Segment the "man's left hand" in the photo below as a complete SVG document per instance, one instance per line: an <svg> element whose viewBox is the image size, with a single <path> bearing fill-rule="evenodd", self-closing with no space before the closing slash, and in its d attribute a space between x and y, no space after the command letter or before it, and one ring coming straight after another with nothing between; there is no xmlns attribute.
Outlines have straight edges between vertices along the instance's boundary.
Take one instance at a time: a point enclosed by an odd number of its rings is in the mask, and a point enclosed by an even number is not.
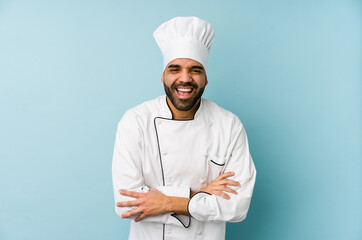
<svg viewBox="0 0 362 240"><path fill-rule="evenodd" d="M117 207L136 207L128 212L122 214L121 217L124 218L128 218L133 216L138 215L135 220L135 222L141 221L143 219L149 216L154 216L163 214L168 212L167 207L168 200L167 196L160 192L156 189L152 189L146 193L141 193L132 191L122 190L120 192L121 195L127 196L135 198L135 200L119 202L117 202Z"/></svg>

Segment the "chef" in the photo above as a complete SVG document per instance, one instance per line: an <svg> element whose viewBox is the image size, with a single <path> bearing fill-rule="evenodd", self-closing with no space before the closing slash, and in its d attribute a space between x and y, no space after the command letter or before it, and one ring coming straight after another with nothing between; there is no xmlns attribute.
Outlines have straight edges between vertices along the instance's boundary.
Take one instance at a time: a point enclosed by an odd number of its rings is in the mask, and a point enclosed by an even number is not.
<svg viewBox="0 0 362 240"><path fill-rule="evenodd" d="M143 103L127 111L118 124L112 166L112 175L116 214L123 218L132 219L129 236L130 240L194 239L217 240L225 239L225 230L226 222L238 222L244 220L248 211L254 187L256 172L250 153L245 129L236 115L201 97L208 82L206 74L208 56L214 35L214 30L209 23L196 17L176 17L160 25L154 33L154 37L163 55L163 73L161 78L166 95Z"/></svg>

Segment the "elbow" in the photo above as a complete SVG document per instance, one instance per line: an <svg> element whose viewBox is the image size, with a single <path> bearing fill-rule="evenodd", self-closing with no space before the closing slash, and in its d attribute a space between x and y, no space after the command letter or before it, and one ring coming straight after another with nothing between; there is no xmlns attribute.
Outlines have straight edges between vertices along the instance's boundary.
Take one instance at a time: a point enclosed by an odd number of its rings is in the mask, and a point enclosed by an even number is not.
<svg viewBox="0 0 362 240"><path fill-rule="evenodd" d="M251 196L235 196L228 200L222 198L214 195L196 194L191 199L189 203L189 211L192 217L200 221L211 222L239 222L243 221L246 217L249 207L251 199Z"/></svg>
<svg viewBox="0 0 362 240"><path fill-rule="evenodd" d="M241 222L246 219L247 213L248 213L248 209L247 209L241 214L237 214L239 215L234 216L234 218L229 219L228 222Z"/></svg>
<svg viewBox="0 0 362 240"><path fill-rule="evenodd" d="M239 200L239 202L233 206L226 208L225 207L225 212L221 215L224 215L227 222L239 222L243 221L246 217L249 209L251 198L247 197L248 198L244 198L241 200Z"/></svg>

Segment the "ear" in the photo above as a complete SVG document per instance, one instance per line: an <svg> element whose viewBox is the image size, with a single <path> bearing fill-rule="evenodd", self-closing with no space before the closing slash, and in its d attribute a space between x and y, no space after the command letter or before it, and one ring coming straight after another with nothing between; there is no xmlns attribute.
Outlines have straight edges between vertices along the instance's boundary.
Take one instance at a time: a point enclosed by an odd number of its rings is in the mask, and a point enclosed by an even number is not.
<svg viewBox="0 0 362 240"><path fill-rule="evenodd" d="M161 78L161 82L164 83L164 73L163 73Z"/></svg>
<svg viewBox="0 0 362 240"><path fill-rule="evenodd" d="M208 81L206 73L205 76L205 87L208 83Z"/></svg>

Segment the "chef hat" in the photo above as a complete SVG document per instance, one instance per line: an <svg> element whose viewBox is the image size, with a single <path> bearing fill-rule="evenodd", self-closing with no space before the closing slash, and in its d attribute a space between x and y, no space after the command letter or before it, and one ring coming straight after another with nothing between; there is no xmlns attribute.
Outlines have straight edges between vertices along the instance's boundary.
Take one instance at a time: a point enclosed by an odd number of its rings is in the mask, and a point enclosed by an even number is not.
<svg viewBox="0 0 362 240"><path fill-rule="evenodd" d="M163 61L164 65L163 68L164 70L168 63L177 58L189 58L201 63L206 69L208 61L208 56L214 36L214 30L210 23L196 17L176 17L160 25L155 31L153 35L163 55Z"/></svg>

